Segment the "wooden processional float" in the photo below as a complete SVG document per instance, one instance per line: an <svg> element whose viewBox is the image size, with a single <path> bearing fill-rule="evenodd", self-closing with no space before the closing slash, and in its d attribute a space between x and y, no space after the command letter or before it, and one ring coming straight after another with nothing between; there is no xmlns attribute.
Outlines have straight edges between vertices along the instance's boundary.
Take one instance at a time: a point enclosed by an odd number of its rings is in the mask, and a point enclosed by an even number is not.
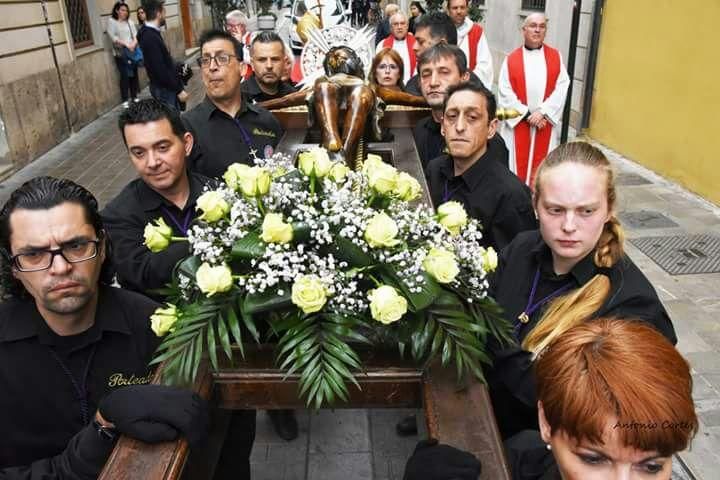
<svg viewBox="0 0 720 480"><path fill-rule="evenodd" d="M329 29L312 31L301 58L310 88L266 103L287 131L277 148L291 156L320 144L353 167L370 152L379 155L387 162L415 177L424 189L423 202L432 203L412 134L412 127L429 113L422 98L391 90L372 88L364 81L363 59L368 66L372 58L365 30L358 32L343 25ZM490 400L486 387L475 379L466 379L463 389L458 387L454 370L442 367L438 361L421 367L395 352L366 350L360 354L366 371L355 375L361 389L351 388L349 402L338 402L333 408L423 408L428 436L475 454L482 462L482 479L502 480L510 478ZM233 362L221 361L219 371L211 372L205 362L193 386L199 394L223 411L242 409L288 409L305 408L305 404L298 396L298 374L286 376L273 362L274 345L247 345L244 358L235 350ZM185 439L151 445L126 437L119 440L99 478L103 480L138 479L154 480L211 479L224 437L228 415L218 414L208 445L200 452L190 452ZM518 112L500 112L499 118L513 118ZM329 43L345 45L345 48L332 48Z"/></svg>

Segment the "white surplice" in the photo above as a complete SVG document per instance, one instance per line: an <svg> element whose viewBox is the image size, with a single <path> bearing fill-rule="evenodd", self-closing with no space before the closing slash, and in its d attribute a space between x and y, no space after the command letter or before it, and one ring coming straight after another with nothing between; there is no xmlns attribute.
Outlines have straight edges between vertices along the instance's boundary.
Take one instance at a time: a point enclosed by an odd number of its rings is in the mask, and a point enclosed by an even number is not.
<svg viewBox="0 0 720 480"><path fill-rule="evenodd" d="M473 71L482 82L486 88L492 90L494 73L492 57L487 40L487 35L484 31L478 42L475 59L476 63ZM466 16L464 23L457 28L458 41L458 45L466 56L468 68L470 67L469 46L469 40L468 35L474 23Z"/></svg>

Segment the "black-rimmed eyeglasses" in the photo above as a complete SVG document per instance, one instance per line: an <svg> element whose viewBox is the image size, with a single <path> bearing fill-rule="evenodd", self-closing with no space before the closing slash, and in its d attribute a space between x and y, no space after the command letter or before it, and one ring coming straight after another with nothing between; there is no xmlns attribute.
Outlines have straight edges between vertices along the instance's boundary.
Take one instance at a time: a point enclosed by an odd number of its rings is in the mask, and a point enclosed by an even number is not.
<svg viewBox="0 0 720 480"><path fill-rule="evenodd" d="M11 257L12 263L18 271L25 272L31 272L49 269L52 264L56 255L62 256L65 261L69 263L78 263L92 259L98 255L100 239L96 240L77 240L69 242L56 249L51 249L37 250L18 254Z"/></svg>
<svg viewBox="0 0 720 480"><path fill-rule="evenodd" d="M214 59L218 66L225 66L229 64L231 58L237 58L236 56L230 54L223 53L213 56L203 56L197 59L197 64L202 68L209 68Z"/></svg>

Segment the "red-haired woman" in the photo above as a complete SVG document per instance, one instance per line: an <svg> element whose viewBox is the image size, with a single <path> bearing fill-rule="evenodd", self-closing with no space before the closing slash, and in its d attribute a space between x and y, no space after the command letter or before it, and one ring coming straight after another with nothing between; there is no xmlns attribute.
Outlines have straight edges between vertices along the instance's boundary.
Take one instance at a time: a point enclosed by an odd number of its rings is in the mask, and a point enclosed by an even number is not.
<svg viewBox="0 0 720 480"><path fill-rule="evenodd" d="M617 199L613 169L604 154L597 148L585 142L575 142L562 145L549 154L538 170L535 180L533 202L539 222L539 230L521 233L503 250L497 271L491 285L493 295L503 309L505 318L513 324L517 345L495 349L493 368L488 371L489 387L498 422L504 439L522 429L537 428L535 384L532 369L533 360L547 345L564 334L570 328L598 316L611 316L640 319L653 326L674 344L677 340L672 324L655 291L645 276L623 252L624 233L616 217Z"/></svg>
<svg viewBox="0 0 720 480"><path fill-rule="evenodd" d="M390 48L384 48L377 53L373 60L369 75L369 82L372 86L376 85L400 91L403 87L403 83L404 67L402 59L396 51Z"/></svg>
<svg viewBox="0 0 720 480"><path fill-rule="evenodd" d="M692 380L689 365L665 337L645 322L601 318L572 327L554 340L535 361L540 431L524 431L510 438L505 445L514 480L638 480L645 479L670 480L673 454L685 449L699 428L692 397ZM423 448L422 443L407 465L405 480L477 479L477 461L468 453L445 446Z"/></svg>

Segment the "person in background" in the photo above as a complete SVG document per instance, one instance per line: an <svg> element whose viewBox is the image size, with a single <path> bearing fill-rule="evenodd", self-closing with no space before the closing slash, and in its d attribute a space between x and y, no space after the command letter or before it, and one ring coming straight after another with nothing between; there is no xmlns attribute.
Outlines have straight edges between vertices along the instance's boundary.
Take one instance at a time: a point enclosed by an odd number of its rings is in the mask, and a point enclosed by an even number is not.
<svg viewBox="0 0 720 480"><path fill-rule="evenodd" d="M114 4L107 26L107 33L113 44L113 54L120 76L120 86L121 96L124 108L128 107L130 101L136 101L139 90L138 72L137 65L128 61L125 49L129 53L134 52L138 45L137 39L136 39L138 31L133 21L129 18L130 14L129 6L121 0Z"/></svg>
<svg viewBox="0 0 720 480"><path fill-rule="evenodd" d="M138 32L137 38L144 55L144 65L150 81L150 90L152 97L178 110L181 102L186 103L189 97L177 72L177 67L160 33L160 28L165 25L165 10L163 0L143 0L142 5L147 17L146 23Z"/></svg>
<svg viewBox="0 0 720 480"><path fill-rule="evenodd" d="M412 1L410 4L410 8L409 29L410 33L415 33L415 22L419 16L426 14L426 12L422 5L419 1Z"/></svg>
<svg viewBox="0 0 720 480"><path fill-rule="evenodd" d="M381 20L376 29L375 40L375 44L376 46L384 39L390 35L391 31L390 23L390 19L393 15L399 11L399 5L392 3L388 3L384 10L384 18Z"/></svg>
<svg viewBox="0 0 720 480"><path fill-rule="evenodd" d="M245 67L243 73L243 78L248 79L252 75L251 56L250 49L253 36L253 32L248 31L247 26L249 21L247 16L241 10L232 10L225 15L225 30L233 36L243 47L243 60Z"/></svg>
<svg viewBox="0 0 720 480"><path fill-rule="evenodd" d="M270 31L262 31L253 37L251 48L251 62L253 69L253 75L241 83L242 96L247 102L256 103L282 97L297 90L292 83L282 81L283 73L286 69L288 58L288 53L285 44L277 33Z"/></svg>
<svg viewBox="0 0 720 480"><path fill-rule="evenodd" d="M663 335L648 324L630 319L599 318L571 328L551 342L535 362L538 425L539 429L520 432L505 442L505 450L513 480L640 480L644 479L671 480L673 455L686 449L699 428L692 396L692 378L689 364ZM477 472L471 470L473 455L446 445L419 445L407 464L404 480L434 480L477 479Z"/></svg>
<svg viewBox="0 0 720 480"><path fill-rule="evenodd" d="M370 85L377 85L398 90L402 90L403 84L402 80L403 76L403 63L399 54L394 50L390 48L384 48L377 53L373 60L369 75L369 81Z"/></svg>
<svg viewBox="0 0 720 480"><path fill-rule="evenodd" d="M431 12L419 17L415 24L415 39L414 48L415 54L418 59L424 51L441 42L451 45L456 45L457 41L457 31L449 16L443 12ZM404 90L408 93L419 96L423 95L422 94L419 75L413 72L413 76L406 82ZM470 80L474 80L471 73Z"/></svg>
<svg viewBox="0 0 720 480"><path fill-rule="evenodd" d="M408 21L407 16L403 13L399 11L390 17L391 33L376 46L376 53L385 48L391 48L399 54L402 59L404 69L403 82L407 82L413 75L416 69L415 37L408 30Z"/></svg>
<svg viewBox="0 0 720 480"><path fill-rule="evenodd" d="M469 0L448 0L447 8L448 13L457 29L457 44L464 52L468 61L468 69L476 75L487 89L492 89L494 73L492 58L486 35L482 26L478 23L473 22L468 16L468 8Z"/></svg>
<svg viewBox="0 0 720 480"><path fill-rule="evenodd" d="M138 8L136 12L136 16L138 25L140 27L144 25L146 21L146 15L145 11L142 7L138 7Z"/></svg>

